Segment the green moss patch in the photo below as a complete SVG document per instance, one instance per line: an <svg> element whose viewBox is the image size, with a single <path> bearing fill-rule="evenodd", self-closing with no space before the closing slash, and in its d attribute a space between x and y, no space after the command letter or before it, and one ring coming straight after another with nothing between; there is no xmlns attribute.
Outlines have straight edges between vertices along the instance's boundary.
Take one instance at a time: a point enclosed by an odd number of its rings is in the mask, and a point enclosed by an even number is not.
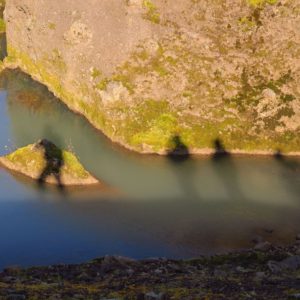
<svg viewBox="0 0 300 300"><path fill-rule="evenodd" d="M294 101L296 96L286 91L284 87L289 84L293 83L293 74L288 70L277 78L268 78L262 75L257 75L246 68L240 78L233 79L240 85L230 87L228 83L229 79L224 77L221 71L217 71L209 78L203 74L201 67L205 65L208 69L211 62L210 57L201 57L189 52L185 43L172 47L172 41L159 41L157 50L151 53L144 48L133 54L130 60L120 66L110 78L104 78L100 70L94 68L89 71L94 84L92 89L86 85L78 86L79 94L71 93L64 88L63 79L54 74L60 74L65 72L63 63L51 64L57 67L57 72L51 72L48 59L34 62L28 55L17 50L9 45L6 63L21 66L23 70L32 75L45 85L71 109L84 115L96 128L100 129L110 138L131 149L142 152L148 152L165 153L172 147L171 142L173 137L178 135L191 152L209 148L212 150L215 139L221 139L228 151L240 150L245 152L254 153L260 151L274 152L279 149L284 152L298 152L300 148L299 129L293 131L285 129L281 121L282 116L291 117L294 113L290 104ZM170 86L164 86L172 91L172 74L176 74L179 68L183 76L188 79L188 83L184 90L180 93L185 100L185 105L177 106L171 97L163 99L150 99L142 94L136 80L140 75L149 78L155 76L161 81L169 82ZM280 100L281 109L276 114L262 120L263 126L254 128L254 124L261 119L256 109L262 98L262 92L267 89L273 91ZM121 82L130 94L129 101L118 100L105 107L98 92L106 89L111 81ZM231 88L238 91L233 96L222 99L222 103L218 104L219 99L224 97L219 89L210 87L210 82L215 82L225 90ZM52 58L60 58L59 52L55 50ZM276 132L275 128L283 126L283 132ZM88 97L91 101L86 101L80 96ZM169 56L170 50L174 52L173 57ZM203 99L200 108L199 99ZM186 67L193 64L193 68ZM247 27L247 24L240 24Z"/></svg>
<svg viewBox="0 0 300 300"><path fill-rule="evenodd" d="M160 16L157 9L156 5L150 0L144 0L143 2L143 6L147 11L145 18L152 22L157 24L160 23Z"/></svg>
<svg viewBox="0 0 300 300"><path fill-rule="evenodd" d="M0 33L4 33L6 30L6 25L4 20L2 19L4 18L0 18Z"/></svg>
<svg viewBox="0 0 300 300"><path fill-rule="evenodd" d="M247 0L249 4L255 7L259 7L260 5L260 7L266 4L270 4L273 5L277 3L279 1L277 0Z"/></svg>

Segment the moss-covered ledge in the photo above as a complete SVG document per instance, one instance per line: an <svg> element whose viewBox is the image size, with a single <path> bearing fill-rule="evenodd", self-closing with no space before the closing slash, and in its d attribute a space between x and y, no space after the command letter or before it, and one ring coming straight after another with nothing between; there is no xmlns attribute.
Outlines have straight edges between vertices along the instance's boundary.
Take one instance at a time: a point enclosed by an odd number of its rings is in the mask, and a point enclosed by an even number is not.
<svg viewBox="0 0 300 300"><path fill-rule="evenodd" d="M180 113L171 107L167 101L163 100L158 101L150 99L134 107L128 107L124 104L120 102L112 110L119 111L125 114L126 118L110 120L101 106L94 103L87 103L82 99L64 88L57 77L48 72L42 62L33 61L29 56L8 45L8 55L3 64L2 68L19 68L28 74L34 79L48 87L53 94L67 105L69 109L84 116L96 129L100 130L114 142L119 144L130 150L146 154L156 153L163 155L167 154L176 147L173 142L174 136L180 136L182 143L186 145L190 153L195 154L207 155L215 153L214 142L219 138L219 132L221 135L221 139L227 151L233 154L262 155L273 155L278 150L287 155L292 155L299 156L300 138L297 132L288 132L284 134L275 134L273 138L258 136L247 136L246 134L242 137L240 134L234 135L224 129L228 125L227 122L217 122L213 124L209 122L198 124L194 117L184 121L185 126L181 126ZM245 131L250 124L240 124L237 118L236 125L244 127ZM228 120L232 123L235 120Z"/></svg>
<svg viewBox="0 0 300 300"><path fill-rule="evenodd" d="M100 182L84 169L74 154L68 151L62 150L46 139L38 141L38 142L16 150L16 151L6 156L0 157L0 164L10 170L29 177L37 181L41 186L45 183L54 184L61 187L68 186L72 186L96 184Z"/></svg>
<svg viewBox="0 0 300 300"><path fill-rule="evenodd" d="M294 27L300 15L291 2L283 5L274 0L246 0L241 4L225 0L222 8L218 2L207 2L210 13L203 19L201 1L181 1L184 9L180 15L174 7L167 6L164 1L124 1L124 5L115 6L115 1L108 5L118 16L118 23L114 14L108 15L109 24L95 17L94 11L88 3L77 5L77 19L83 11L90 17L74 22L72 14L63 16L60 5L52 14L48 2L43 2L43 9L28 0L9 0L6 12L8 45L8 56L3 66L11 68L18 67L46 86L73 111L82 115L96 128L100 130L111 140L139 153L149 153L168 154L176 148L173 137L179 137L182 144L193 154L210 154L215 152L215 142L220 140L227 152L242 154L273 154L279 151L288 155L300 155L300 138L299 73L294 58L298 56L299 48L289 37L298 34ZM132 18L139 26L157 34L150 37L140 33L136 35L128 25L128 18ZM105 35L120 22L121 26L114 34L114 38ZM125 55L118 46L127 48L123 41L132 42ZM116 47L99 40L102 36L110 42L117 41ZM64 3L65 10L76 11ZM234 5L242 5L240 10L233 10ZM80 34L80 39L73 34L77 29ZM16 9L18 3L23 7L22 11ZM45 23L45 10L49 21ZM281 33L277 34L276 28L280 28ZM96 5L102 8L102 1ZM291 24L285 26L288 18ZM153 23L153 15L158 19Z"/></svg>

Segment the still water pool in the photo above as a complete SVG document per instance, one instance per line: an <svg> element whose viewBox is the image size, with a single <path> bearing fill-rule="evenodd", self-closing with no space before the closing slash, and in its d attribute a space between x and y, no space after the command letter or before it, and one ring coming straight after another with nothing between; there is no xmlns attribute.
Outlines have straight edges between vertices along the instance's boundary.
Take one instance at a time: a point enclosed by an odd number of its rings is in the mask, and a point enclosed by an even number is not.
<svg viewBox="0 0 300 300"><path fill-rule="evenodd" d="M140 155L129 152L111 143L102 135L90 126L86 120L72 113L42 86L20 72L5 72L1 79L0 104L0 156L45 137L59 146L73 151L87 170L105 183L109 188L68 190L63 197L53 187L40 191L34 182L0 168L0 268L12 265L24 266L79 262L105 255L122 255L137 258L160 256L183 258L222 252L252 246L251 241L257 234L272 242L285 243L292 241L300 229L300 158L252 157L225 157L217 159L210 157L192 157L181 163L175 163L166 157Z"/></svg>

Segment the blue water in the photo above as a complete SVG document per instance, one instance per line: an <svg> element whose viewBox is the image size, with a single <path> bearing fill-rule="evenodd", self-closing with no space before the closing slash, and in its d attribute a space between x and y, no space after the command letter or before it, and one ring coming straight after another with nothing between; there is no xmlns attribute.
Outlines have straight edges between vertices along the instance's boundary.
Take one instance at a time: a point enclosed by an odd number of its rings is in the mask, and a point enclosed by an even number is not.
<svg viewBox="0 0 300 300"><path fill-rule="evenodd" d="M13 71L1 80L2 90L0 94L0 156L20 147L35 142L41 138L47 138L61 147L72 150L87 169L107 185L106 189L93 189L67 190L67 195L62 195L52 186L41 192L33 181L0 168L0 268L11 265L25 266L80 262L104 255L123 255L138 258L158 256L177 257L192 257L252 246L251 241L257 234L275 243L289 243L300 231L300 160L296 158L254 157L229 157L217 161L209 157L194 157L177 165L169 159L157 156L145 156L131 153L111 143L82 118L72 113L42 86L34 82L26 75Z"/></svg>

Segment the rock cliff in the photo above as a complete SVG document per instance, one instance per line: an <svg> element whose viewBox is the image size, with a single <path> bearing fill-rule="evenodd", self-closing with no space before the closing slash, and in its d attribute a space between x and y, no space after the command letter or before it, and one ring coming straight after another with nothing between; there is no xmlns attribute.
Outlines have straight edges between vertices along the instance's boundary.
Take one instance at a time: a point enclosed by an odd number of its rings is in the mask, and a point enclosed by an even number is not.
<svg viewBox="0 0 300 300"><path fill-rule="evenodd" d="M270 153L278 149L287 153L300 152L300 2L296 0L212 0L87 0L83 1L31 0L7 0L5 14L8 50L6 66L19 67L44 84L71 109L83 115L97 128L101 130L114 141L121 143L128 148L143 152L167 153L174 146L174 136L179 136L190 152L207 153L213 150L214 141L221 140L227 149L233 152Z"/></svg>

